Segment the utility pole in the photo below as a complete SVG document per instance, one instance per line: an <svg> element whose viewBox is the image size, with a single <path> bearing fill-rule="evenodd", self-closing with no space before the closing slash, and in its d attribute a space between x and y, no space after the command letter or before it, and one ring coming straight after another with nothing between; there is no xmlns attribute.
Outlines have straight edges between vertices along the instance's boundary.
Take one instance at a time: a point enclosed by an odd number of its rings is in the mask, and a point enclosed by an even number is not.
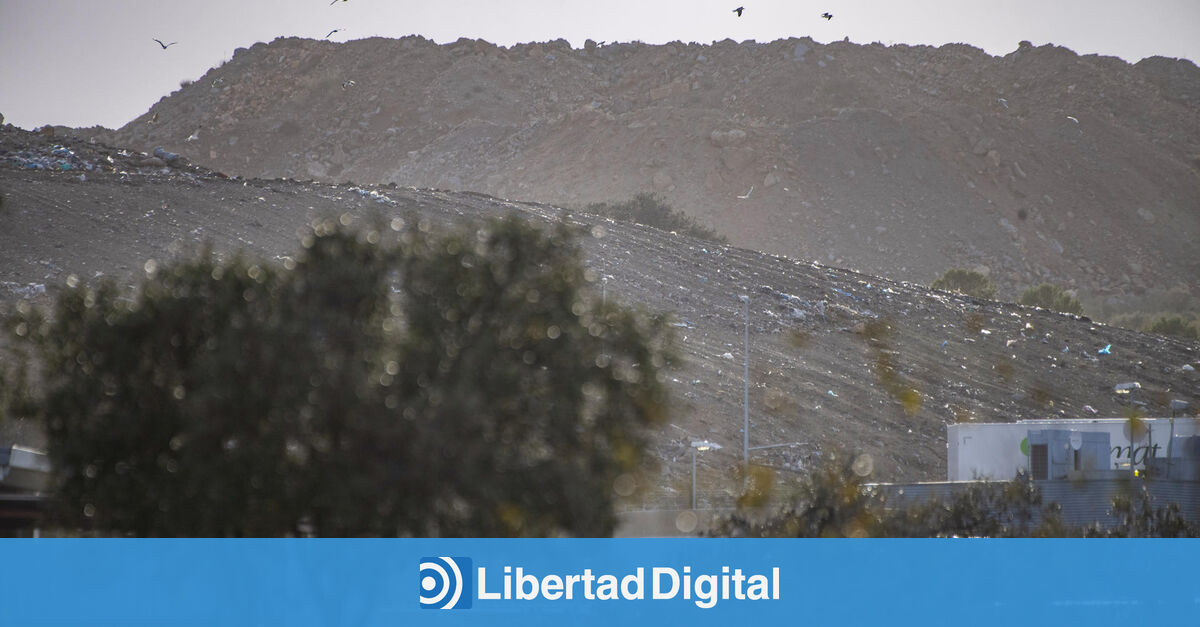
<svg viewBox="0 0 1200 627"><path fill-rule="evenodd" d="M744 469L748 477L749 463L749 396L748 392L749 372L748 366L749 360L749 295L744 295L739 297L743 300L745 308L745 331L744 354L744 410L743 445Z"/></svg>

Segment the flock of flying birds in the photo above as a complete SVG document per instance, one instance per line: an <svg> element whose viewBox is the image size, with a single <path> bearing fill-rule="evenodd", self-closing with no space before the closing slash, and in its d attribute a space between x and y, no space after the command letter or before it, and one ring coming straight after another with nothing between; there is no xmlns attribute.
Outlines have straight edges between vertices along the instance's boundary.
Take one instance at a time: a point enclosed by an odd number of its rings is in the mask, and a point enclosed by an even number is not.
<svg viewBox="0 0 1200 627"><path fill-rule="evenodd" d="M744 6L740 6L732 11L732 12L736 13L738 17L742 16L745 9ZM823 12L820 16L828 21L834 17L832 13L827 12Z"/></svg>
<svg viewBox="0 0 1200 627"><path fill-rule="evenodd" d="M152 39L165 50L171 46L176 45L178 42L165 43L157 38ZM740 18L743 14L745 9L744 5L732 10ZM327 39L343 29L336 28L330 31L322 38ZM819 16L829 21L834 17L832 13L828 12L824 12ZM349 0L332 0L330 6L336 5L338 1L345 2Z"/></svg>

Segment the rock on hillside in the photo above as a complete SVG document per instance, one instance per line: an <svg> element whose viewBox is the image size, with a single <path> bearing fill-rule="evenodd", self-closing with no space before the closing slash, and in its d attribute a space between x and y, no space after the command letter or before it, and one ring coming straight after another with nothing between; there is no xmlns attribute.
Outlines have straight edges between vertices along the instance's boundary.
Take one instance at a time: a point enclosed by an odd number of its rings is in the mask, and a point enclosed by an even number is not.
<svg viewBox="0 0 1200 627"><path fill-rule="evenodd" d="M237 51L232 60L163 100L107 140L144 151L158 145L228 174L447 188L573 206L653 191L742 246L927 283L950 267L976 267L988 272L1008 298L1030 285L1047 280L1101 298L1135 298L1149 290L1200 285L1200 258L1193 253L1200 229L1200 71L1191 62L1156 58L1136 63L1024 42L1008 56L994 57L966 45L923 47L817 43L807 38L758 43L588 45L576 50L564 41L502 47L465 38L447 46L410 36L401 40L369 39L340 44L290 38Z"/></svg>

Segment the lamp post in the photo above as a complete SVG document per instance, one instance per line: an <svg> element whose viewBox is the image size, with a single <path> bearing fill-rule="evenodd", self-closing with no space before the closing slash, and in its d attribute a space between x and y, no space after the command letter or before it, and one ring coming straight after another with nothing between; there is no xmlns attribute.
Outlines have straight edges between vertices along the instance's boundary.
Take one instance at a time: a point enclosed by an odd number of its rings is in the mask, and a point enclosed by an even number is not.
<svg viewBox="0 0 1200 627"><path fill-rule="evenodd" d="M749 463L749 397L748 390L749 372L748 368L749 356L749 295L741 295L738 297L744 304L745 309L744 362L744 409L743 442L744 471L748 477Z"/></svg>
<svg viewBox="0 0 1200 627"><path fill-rule="evenodd" d="M1134 451L1135 425L1133 409L1133 391L1141 388L1140 382L1125 382L1114 385L1113 391L1118 395L1124 395L1128 397L1129 414L1130 418L1128 423L1129 433L1129 467L1131 474L1136 472L1134 468Z"/></svg>
<svg viewBox="0 0 1200 627"><path fill-rule="evenodd" d="M712 450L720 450L721 445L705 440L691 442L692 454L692 500L691 509L695 511L697 504L697 497L696 490L697 482L696 478L697 468L697 453Z"/></svg>
<svg viewBox="0 0 1200 627"><path fill-rule="evenodd" d="M1169 479L1171 474L1172 456L1173 452L1172 450L1175 428L1175 417L1177 411L1185 411L1189 406L1189 402L1181 400L1172 399L1169 404L1171 411L1170 428L1167 451L1167 478Z"/></svg>

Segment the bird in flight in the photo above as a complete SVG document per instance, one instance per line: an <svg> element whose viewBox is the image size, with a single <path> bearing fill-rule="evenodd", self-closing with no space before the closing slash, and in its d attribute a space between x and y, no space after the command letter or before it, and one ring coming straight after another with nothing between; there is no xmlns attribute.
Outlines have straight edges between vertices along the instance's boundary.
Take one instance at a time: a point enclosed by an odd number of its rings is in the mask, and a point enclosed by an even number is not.
<svg viewBox="0 0 1200 627"><path fill-rule="evenodd" d="M744 7L740 6L732 11L737 14L738 17L741 17L744 10Z"/></svg>
<svg viewBox="0 0 1200 627"><path fill-rule="evenodd" d="M345 90L355 86L357 83L353 80L346 80L342 85L342 89Z"/></svg>
<svg viewBox="0 0 1200 627"><path fill-rule="evenodd" d="M1070 120L1076 124L1079 124L1079 120L1073 116L1066 116L1066 118Z"/></svg>
<svg viewBox="0 0 1200 627"><path fill-rule="evenodd" d="M330 6L334 5L339 0L333 0ZM340 0L344 2L348 0Z"/></svg>
<svg viewBox="0 0 1200 627"><path fill-rule="evenodd" d="M832 19L834 15L828 12L824 12L821 16L822 17L827 20L827 21Z"/></svg>
<svg viewBox="0 0 1200 627"><path fill-rule="evenodd" d="M333 29L323 38L327 39L335 33L340 31L342 29Z"/></svg>
<svg viewBox="0 0 1200 627"><path fill-rule="evenodd" d="M179 42L172 42L168 44L163 42L160 40L156 38L152 39L156 42L165 50L170 46L174 45Z"/></svg>

